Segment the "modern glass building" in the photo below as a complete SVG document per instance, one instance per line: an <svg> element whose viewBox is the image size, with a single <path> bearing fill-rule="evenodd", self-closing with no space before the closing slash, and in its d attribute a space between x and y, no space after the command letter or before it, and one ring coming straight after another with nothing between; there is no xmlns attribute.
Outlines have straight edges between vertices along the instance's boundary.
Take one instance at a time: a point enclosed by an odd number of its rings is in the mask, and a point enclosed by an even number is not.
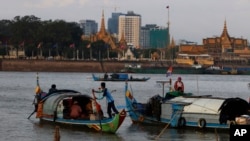
<svg viewBox="0 0 250 141"><path fill-rule="evenodd" d="M141 49L144 49L151 48L150 43L150 31L152 28L156 28L158 26L155 24L146 24L146 25L141 27L140 42Z"/></svg>
<svg viewBox="0 0 250 141"><path fill-rule="evenodd" d="M108 32L111 34L116 34L117 35L118 34L118 30L119 18L120 15L125 15L121 13L112 13L112 17L108 19Z"/></svg>
<svg viewBox="0 0 250 141"><path fill-rule="evenodd" d="M170 40L169 35L169 33L168 28L162 27L157 27L159 28L154 28L150 29L150 47L153 48L166 48L170 43L169 38Z"/></svg>
<svg viewBox="0 0 250 141"><path fill-rule="evenodd" d="M80 23L80 27L82 28L83 32L84 35L89 36L97 33L98 29L98 25L96 21L92 20L81 20Z"/></svg>

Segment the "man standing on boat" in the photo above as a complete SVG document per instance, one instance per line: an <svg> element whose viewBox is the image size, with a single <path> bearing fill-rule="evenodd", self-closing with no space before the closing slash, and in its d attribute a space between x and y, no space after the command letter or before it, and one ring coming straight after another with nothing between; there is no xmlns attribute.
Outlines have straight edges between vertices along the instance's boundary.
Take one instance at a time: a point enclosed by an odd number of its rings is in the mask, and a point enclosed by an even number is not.
<svg viewBox="0 0 250 141"><path fill-rule="evenodd" d="M174 87L176 91L179 91L183 93L184 91L184 83L182 81L181 77L178 77L177 81L175 82Z"/></svg>
<svg viewBox="0 0 250 141"><path fill-rule="evenodd" d="M107 108L107 112L109 116L109 118L112 118L112 113L111 109L112 110L117 114L119 113L115 106L114 101L114 100L111 94L108 90L105 85L105 82L102 82L101 85L101 91L95 91L93 88L92 91L95 92L99 93L103 92L103 96L100 98L93 97L96 99L100 100L104 98L105 97L106 97L108 104Z"/></svg>

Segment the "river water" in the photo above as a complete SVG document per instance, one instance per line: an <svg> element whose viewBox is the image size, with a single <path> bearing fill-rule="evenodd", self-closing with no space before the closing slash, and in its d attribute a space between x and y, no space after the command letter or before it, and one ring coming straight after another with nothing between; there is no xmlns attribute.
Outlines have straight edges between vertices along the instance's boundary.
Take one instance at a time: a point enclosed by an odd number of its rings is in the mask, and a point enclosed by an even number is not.
<svg viewBox="0 0 250 141"><path fill-rule="evenodd" d="M33 110L32 102L34 97L34 89L36 86L36 72L0 72L0 140L11 141L52 141L54 137L55 125L40 123L38 119L36 119L34 115L28 120L27 118ZM156 84L156 80L169 80L170 77L174 80L179 76L181 76L185 84L185 91L201 95L211 95L225 97L239 97L248 100L250 91L248 87L250 76L246 75L173 75L167 78L166 78L164 74L133 74L133 77L152 77L148 82L130 82L129 87L132 91L136 99L140 102L146 102L151 97L157 94L162 94L162 90L161 86ZM94 141L131 141L144 140L142 141L153 140L161 132L164 127L135 124L132 123L129 117L127 117L119 129L116 134L103 134L80 129L76 129L72 127L60 127L61 141L81 141L85 140ZM57 73L43 72L39 74L39 83L44 92L49 90L51 84L56 84L58 89L73 89L90 95L91 89L100 87L100 82L92 81L90 73ZM216 135L214 131L203 131L195 129L175 129L167 128L160 137L159 140L170 141L209 141L213 140L226 141L230 140L228 132L218 130ZM124 82L107 82L106 85L111 90L118 90L113 94L116 106L120 109L124 106ZM98 102L100 102L105 112L106 106L106 102L103 100ZM166 89L169 87L165 85ZM102 74L96 74L97 75L104 75Z"/></svg>

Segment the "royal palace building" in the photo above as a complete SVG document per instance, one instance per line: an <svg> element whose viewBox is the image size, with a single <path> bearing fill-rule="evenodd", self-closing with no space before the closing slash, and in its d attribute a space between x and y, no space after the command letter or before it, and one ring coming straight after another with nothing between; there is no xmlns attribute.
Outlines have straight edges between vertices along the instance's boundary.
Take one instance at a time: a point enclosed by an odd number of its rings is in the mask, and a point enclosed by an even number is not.
<svg viewBox="0 0 250 141"><path fill-rule="evenodd" d="M226 21L225 20L223 30L220 37L211 37L203 39L203 45L199 45L199 48L195 48L198 46L196 44L190 45L180 45L180 48L179 53L185 53L194 54L205 53L209 55L214 58L213 59L215 64L243 64L247 64L250 60L250 52L248 43L247 39L231 37L228 32L227 27Z"/></svg>

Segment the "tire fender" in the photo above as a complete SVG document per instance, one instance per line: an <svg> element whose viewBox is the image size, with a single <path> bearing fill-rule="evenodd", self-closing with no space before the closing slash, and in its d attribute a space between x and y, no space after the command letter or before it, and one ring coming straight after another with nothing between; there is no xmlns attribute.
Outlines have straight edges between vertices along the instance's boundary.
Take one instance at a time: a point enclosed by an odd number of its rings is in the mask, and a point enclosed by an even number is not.
<svg viewBox="0 0 250 141"><path fill-rule="evenodd" d="M178 127L182 127L186 126L186 121L184 117L180 117L178 121Z"/></svg>
<svg viewBox="0 0 250 141"><path fill-rule="evenodd" d="M202 119L199 119L198 123L198 127L202 128L202 129L206 127L206 120L204 118L200 118Z"/></svg>

